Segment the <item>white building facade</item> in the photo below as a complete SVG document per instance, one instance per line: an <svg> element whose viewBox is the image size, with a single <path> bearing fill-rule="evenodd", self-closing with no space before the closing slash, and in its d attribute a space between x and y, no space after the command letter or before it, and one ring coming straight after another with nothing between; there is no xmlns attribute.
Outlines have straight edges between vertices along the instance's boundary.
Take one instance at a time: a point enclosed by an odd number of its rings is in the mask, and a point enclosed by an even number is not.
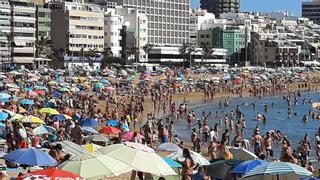
<svg viewBox="0 0 320 180"><path fill-rule="evenodd" d="M11 19L11 33L13 33L13 40L12 38L13 43L10 43L14 46L11 48L12 53L11 63L19 65L32 65L33 63L35 52L35 45L36 39L35 35L36 33L36 9L32 2L27 0L22 1L18 1L12 0L10 2L12 14Z"/></svg>
<svg viewBox="0 0 320 180"><path fill-rule="evenodd" d="M0 0L0 60L1 64L10 62L11 54L11 52L10 47L8 41L8 37L7 37L10 33L10 26L11 12L10 5L8 0Z"/></svg>
<svg viewBox="0 0 320 180"><path fill-rule="evenodd" d="M180 45L183 43L189 42L189 26L190 4L190 0L181 0L177 1L169 0L116 0L119 5L123 5L125 7L130 7L137 8L142 14L146 14L148 21L148 43L161 46L166 45Z"/></svg>

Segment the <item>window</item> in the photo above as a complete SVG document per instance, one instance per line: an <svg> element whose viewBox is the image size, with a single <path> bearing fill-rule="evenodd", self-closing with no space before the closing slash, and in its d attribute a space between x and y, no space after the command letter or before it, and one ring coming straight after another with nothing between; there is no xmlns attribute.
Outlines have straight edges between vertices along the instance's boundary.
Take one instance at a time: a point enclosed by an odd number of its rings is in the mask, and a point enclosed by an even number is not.
<svg viewBox="0 0 320 180"><path fill-rule="evenodd" d="M227 43L226 41L227 45L231 45L231 41L227 41Z"/></svg>

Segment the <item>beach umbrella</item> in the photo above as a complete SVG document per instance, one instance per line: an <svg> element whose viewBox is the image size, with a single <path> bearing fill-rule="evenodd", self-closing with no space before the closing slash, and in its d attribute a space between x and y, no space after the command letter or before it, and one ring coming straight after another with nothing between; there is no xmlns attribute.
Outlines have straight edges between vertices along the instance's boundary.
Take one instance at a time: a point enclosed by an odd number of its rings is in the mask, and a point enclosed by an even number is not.
<svg viewBox="0 0 320 180"><path fill-rule="evenodd" d="M119 122L117 121L119 120L108 120L107 123L108 126L113 126L117 127Z"/></svg>
<svg viewBox="0 0 320 180"><path fill-rule="evenodd" d="M146 145L140 143L128 142L124 142L123 144L127 146L135 149L138 150L146 152L153 153L155 152L154 149L151 148Z"/></svg>
<svg viewBox="0 0 320 180"><path fill-rule="evenodd" d="M98 126L98 121L96 119L90 118L85 118L87 119L83 119L80 123L82 126L86 126L90 127L94 126Z"/></svg>
<svg viewBox="0 0 320 180"><path fill-rule="evenodd" d="M58 180L59 179L65 179L63 178L70 179L79 179L77 180L83 179L82 177L74 173L60 169L54 168L48 168L50 169L46 169L34 171L30 173L23 176L23 179L29 178L32 179L32 177L36 177L38 174L39 178L37 179L40 179L45 178L43 179L49 178L53 178Z"/></svg>
<svg viewBox="0 0 320 180"><path fill-rule="evenodd" d="M0 93L0 99L7 99L11 97L11 95L6 93Z"/></svg>
<svg viewBox="0 0 320 180"><path fill-rule="evenodd" d="M99 148L101 148L103 147L92 143L89 144L83 145L83 147L87 150L92 153L96 152Z"/></svg>
<svg viewBox="0 0 320 180"><path fill-rule="evenodd" d="M299 180L320 180L320 178L312 177L308 177L310 178L302 178Z"/></svg>
<svg viewBox="0 0 320 180"><path fill-rule="evenodd" d="M101 79L100 82L103 83L107 83L110 82L106 79Z"/></svg>
<svg viewBox="0 0 320 180"><path fill-rule="evenodd" d="M33 134L36 135L41 135L49 133L49 132L45 126L40 126L32 130Z"/></svg>
<svg viewBox="0 0 320 180"><path fill-rule="evenodd" d="M47 125L43 125L48 131L52 133L56 133L57 130L53 127Z"/></svg>
<svg viewBox="0 0 320 180"><path fill-rule="evenodd" d="M52 96L53 94L53 97L59 97L63 95L64 94L58 91L54 91L56 92L53 92Z"/></svg>
<svg viewBox="0 0 320 180"><path fill-rule="evenodd" d="M20 114L16 114L9 119L13 120L17 120L23 118L24 116Z"/></svg>
<svg viewBox="0 0 320 180"><path fill-rule="evenodd" d="M29 92L33 90L33 88L31 87L26 87L25 89L24 87L24 91Z"/></svg>
<svg viewBox="0 0 320 180"><path fill-rule="evenodd" d="M167 157L162 157L162 158L170 167L175 168L180 168L183 166L181 164Z"/></svg>
<svg viewBox="0 0 320 180"><path fill-rule="evenodd" d="M135 132L133 131L129 131L125 133L122 135L122 138L126 140L127 141L131 141L133 138ZM137 137L143 139L141 138L146 138L144 136L137 132Z"/></svg>
<svg viewBox="0 0 320 180"><path fill-rule="evenodd" d="M79 92L80 90L80 89L76 87L72 87L70 90L70 91L75 92Z"/></svg>
<svg viewBox="0 0 320 180"><path fill-rule="evenodd" d="M29 115L30 116L25 116L21 118L17 119L17 121L29 123L34 123L45 124L45 122L44 122L39 118L35 116Z"/></svg>
<svg viewBox="0 0 320 180"><path fill-rule="evenodd" d="M7 119L9 115L10 114L3 112L5 111L0 111L0 120L3 121Z"/></svg>
<svg viewBox="0 0 320 180"><path fill-rule="evenodd" d="M99 132L93 128L92 127L84 126L82 128L85 134L99 134Z"/></svg>
<svg viewBox="0 0 320 180"><path fill-rule="evenodd" d="M35 97L39 95L34 91L29 91L27 94L30 96Z"/></svg>
<svg viewBox="0 0 320 180"><path fill-rule="evenodd" d="M33 91L39 95L45 95L46 94L45 90L35 90Z"/></svg>
<svg viewBox="0 0 320 180"><path fill-rule="evenodd" d="M109 138L101 134L94 134L96 135L91 135L86 137L86 139L87 139L94 142L100 142L104 143L109 142Z"/></svg>
<svg viewBox="0 0 320 180"><path fill-rule="evenodd" d="M181 149L177 144L171 143L162 143L164 144L160 144L157 149L157 150L161 151L165 151L174 152L181 150Z"/></svg>
<svg viewBox="0 0 320 180"><path fill-rule="evenodd" d="M26 165L35 166L53 166L57 164L57 161L54 159L47 153L41 150L33 148L21 148L23 149L18 149L9 153L5 155L4 154L4 159L8 161L15 162Z"/></svg>
<svg viewBox="0 0 320 180"><path fill-rule="evenodd" d="M53 118L53 120L64 121L65 120L69 120L73 118L68 115L64 114L57 114L59 115L55 115Z"/></svg>
<svg viewBox="0 0 320 180"><path fill-rule="evenodd" d="M209 165L210 163L207 159L198 153L195 152L190 150L190 154L195 163L199 164L200 165ZM182 152L184 151L180 150L175 152L174 152L166 157L170 157L168 158L172 159L176 161L183 162L184 160L183 154Z"/></svg>
<svg viewBox="0 0 320 180"><path fill-rule="evenodd" d="M264 165L268 163L267 161L261 160L251 160L243 162L238 165L233 169L232 169L231 173L238 174L244 174L251 170L252 169L260 165Z"/></svg>
<svg viewBox="0 0 320 180"><path fill-rule="evenodd" d="M88 180L105 179L109 177L119 176L119 175L132 171L132 168L126 164L112 157L105 155L87 154L83 154L81 155L73 156L67 161L58 166L60 167L58 168L65 170L78 174L82 177Z"/></svg>
<svg viewBox="0 0 320 180"><path fill-rule="evenodd" d="M244 149L246 148L236 147L228 146L228 148L232 154L234 159L242 160L246 161L249 160L258 159L258 157L253 153L248 150Z"/></svg>
<svg viewBox="0 0 320 180"><path fill-rule="evenodd" d="M21 99L23 100L19 100L18 103L26 105L33 105L34 104L33 100L27 99Z"/></svg>
<svg viewBox="0 0 320 180"><path fill-rule="evenodd" d="M243 176L244 179L271 179L297 179L300 177L308 177L312 175L312 172L311 172L304 168L298 165L292 163L282 162L270 162L267 164L258 166L252 169Z"/></svg>
<svg viewBox="0 0 320 180"><path fill-rule="evenodd" d="M2 109L1 111L6 113L10 115L10 116L14 116L16 113L10 110L6 109Z"/></svg>
<svg viewBox="0 0 320 180"><path fill-rule="evenodd" d="M48 88L44 86L35 86L34 89L39 90L48 90Z"/></svg>
<svg viewBox="0 0 320 180"><path fill-rule="evenodd" d="M102 127L99 131L100 133L109 134L117 134L121 132L121 130L115 127L111 126L106 126Z"/></svg>
<svg viewBox="0 0 320 180"><path fill-rule="evenodd" d="M61 92L69 92L70 91L67 87L63 87L58 90Z"/></svg>
<svg viewBox="0 0 320 180"><path fill-rule="evenodd" d="M55 109L51 108L43 108L39 110L38 111L38 112L43 113L55 115L61 114Z"/></svg>
<svg viewBox="0 0 320 180"><path fill-rule="evenodd" d="M175 171L158 155L155 153L151 153L143 151L138 150L130 147L123 144L113 144L115 145L110 145L103 148L98 149L98 151L102 153L112 157L132 167L134 170L148 173L162 177L162 176L175 175L176 175Z"/></svg>
<svg viewBox="0 0 320 180"><path fill-rule="evenodd" d="M232 169L244 161L241 160L237 160L233 159L231 160L223 160L217 161L207 166L206 167L206 173L210 176L214 178L221 179L233 179L231 176L230 172Z"/></svg>

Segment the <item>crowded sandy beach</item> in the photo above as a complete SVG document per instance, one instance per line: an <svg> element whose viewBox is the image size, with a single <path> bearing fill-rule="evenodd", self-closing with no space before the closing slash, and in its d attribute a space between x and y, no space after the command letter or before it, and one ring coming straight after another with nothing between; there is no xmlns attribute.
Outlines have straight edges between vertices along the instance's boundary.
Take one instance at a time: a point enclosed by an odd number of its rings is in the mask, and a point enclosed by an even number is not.
<svg viewBox="0 0 320 180"><path fill-rule="evenodd" d="M16 70L0 74L0 134L1 168L0 179L141 179L167 180L252 179L278 179L282 180L307 179L317 179L320 159L320 100L318 90L320 80L317 68L296 67L275 69L258 67L231 68L223 67L176 68L161 67L151 72L138 71L134 68L111 66L102 70L62 69Z"/></svg>

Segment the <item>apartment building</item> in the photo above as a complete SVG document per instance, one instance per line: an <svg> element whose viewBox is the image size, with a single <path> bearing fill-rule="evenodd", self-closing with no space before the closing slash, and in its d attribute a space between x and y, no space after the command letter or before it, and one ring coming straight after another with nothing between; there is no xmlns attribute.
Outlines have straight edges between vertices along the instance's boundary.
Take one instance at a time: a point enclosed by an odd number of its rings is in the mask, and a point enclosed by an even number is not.
<svg viewBox="0 0 320 180"><path fill-rule="evenodd" d="M200 0L200 6L203 10L204 9L208 10L208 12L213 13L218 17L220 16L220 14L233 12L231 13L236 13L240 12L240 0Z"/></svg>
<svg viewBox="0 0 320 180"><path fill-rule="evenodd" d="M64 66L68 67L73 66L100 66L101 62L103 58L100 52L104 52L104 14L102 10L99 5L87 4L82 0L77 1L53 2L51 7L52 15L52 38L53 46L64 52L64 58L63 56Z"/></svg>
<svg viewBox="0 0 320 180"><path fill-rule="evenodd" d="M302 2L302 17L308 18L316 23L320 23L320 0L310 0L308 1Z"/></svg>
<svg viewBox="0 0 320 180"><path fill-rule="evenodd" d="M10 29L11 29L10 25L11 13L10 4L8 0L0 0L0 59L1 65L5 63L6 63L10 62L11 56L10 44L8 42L9 35L11 31Z"/></svg>
<svg viewBox="0 0 320 180"><path fill-rule="evenodd" d="M11 59L10 63L15 64L19 66L23 65L28 66L33 66L33 62L35 53L36 31L36 9L34 5L31 1L27 0L10 0L11 12L11 31L12 35L11 44Z"/></svg>
<svg viewBox="0 0 320 180"><path fill-rule="evenodd" d="M168 0L161 0L163 1L155 0L112 0L125 7L130 7L138 9L141 14L146 14L148 21L148 43L156 45L181 45L182 43L189 42L189 19L190 11L189 13L190 5L190 0L174 0L176 1Z"/></svg>

